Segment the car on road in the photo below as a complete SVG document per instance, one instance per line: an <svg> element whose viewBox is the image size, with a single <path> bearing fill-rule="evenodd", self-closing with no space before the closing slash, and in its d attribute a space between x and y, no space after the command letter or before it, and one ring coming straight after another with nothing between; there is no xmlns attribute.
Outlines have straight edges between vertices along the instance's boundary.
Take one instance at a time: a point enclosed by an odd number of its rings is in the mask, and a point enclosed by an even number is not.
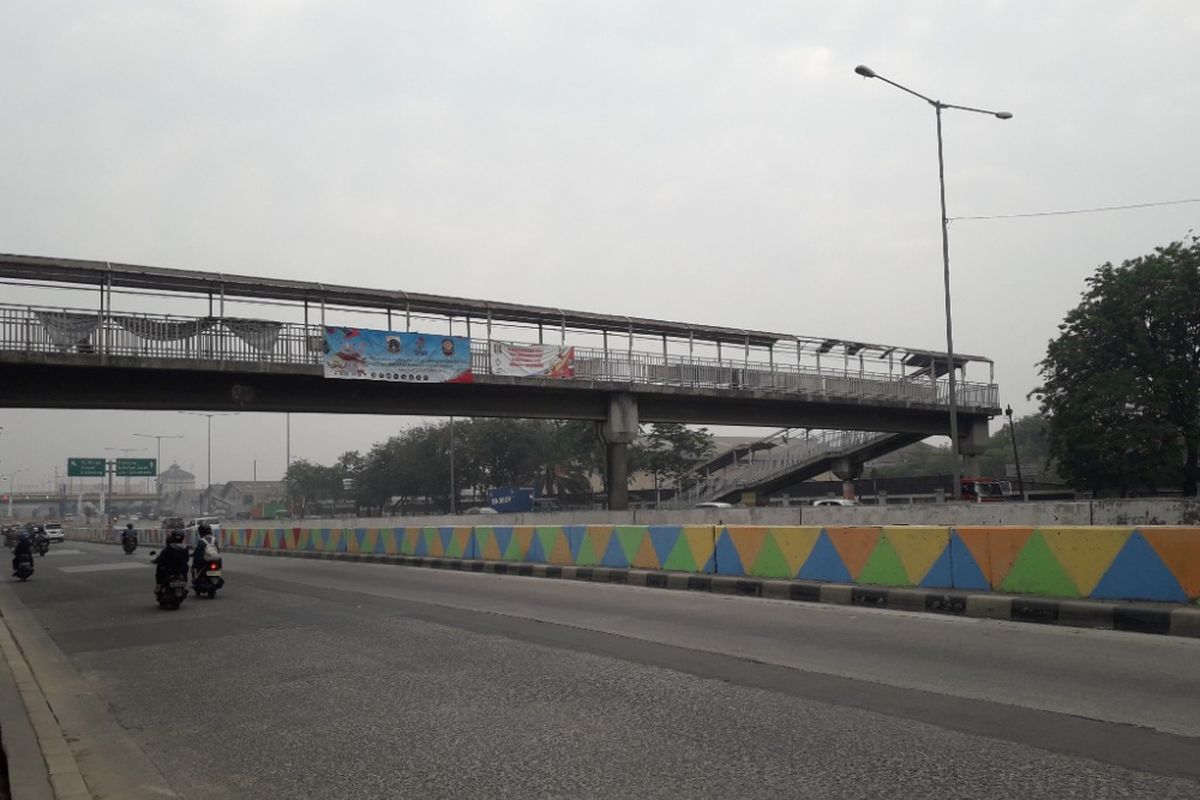
<svg viewBox="0 0 1200 800"><path fill-rule="evenodd" d="M495 515L499 513L496 509L489 507L472 507L463 512L466 515Z"/></svg>
<svg viewBox="0 0 1200 800"><path fill-rule="evenodd" d="M860 505L859 501L851 499L837 498L821 498L813 502L813 506L822 507L836 506L851 507Z"/></svg>
<svg viewBox="0 0 1200 800"><path fill-rule="evenodd" d="M221 528L220 518L213 516L205 516L192 519L188 521L185 527L186 531L194 534L200 525L208 525L214 534L219 536Z"/></svg>
<svg viewBox="0 0 1200 800"><path fill-rule="evenodd" d="M173 516L170 517L166 517L162 520L161 527L164 530L172 530L183 529L185 525L183 517Z"/></svg>
<svg viewBox="0 0 1200 800"><path fill-rule="evenodd" d="M65 539L65 535L62 523L57 521L48 521L43 527L48 540L51 542L57 542L62 543Z"/></svg>
<svg viewBox="0 0 1200 800"><path fill-rule="evenodd" d="M698 503L693 507L699 509L730 509L734 507L731 503L719 501L709 501Z"/></svg>

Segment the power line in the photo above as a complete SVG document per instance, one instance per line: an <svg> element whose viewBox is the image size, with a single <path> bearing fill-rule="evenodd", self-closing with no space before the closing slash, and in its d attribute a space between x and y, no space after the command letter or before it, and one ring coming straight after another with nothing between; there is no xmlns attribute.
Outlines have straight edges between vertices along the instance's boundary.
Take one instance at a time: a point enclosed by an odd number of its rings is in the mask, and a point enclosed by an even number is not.
<svg viewBox="0 0 1200 800"><path fill-rule="evenodd" d="M1008 214L949 217L947 221L974 220L985 220L1008 219L1071 215L1147 208L1195 203L1200 203L1200 198L1185 199L1091 208Z"/></svg>

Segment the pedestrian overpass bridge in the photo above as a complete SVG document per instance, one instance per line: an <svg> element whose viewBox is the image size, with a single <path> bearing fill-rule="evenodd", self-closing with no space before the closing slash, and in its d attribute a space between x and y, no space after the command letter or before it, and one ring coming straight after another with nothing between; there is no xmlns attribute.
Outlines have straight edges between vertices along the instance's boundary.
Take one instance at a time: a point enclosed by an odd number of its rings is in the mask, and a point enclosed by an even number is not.
<svg viewBox="0 0 1200 800"><path fill-rule="evenodd" d="M623 508L627 451L640 423L666 422L761 426L898 435L882 439L898 446L924 436L949 434L949 367L944 353L906 347L436 295L93 261L0 254L0 407L38 408L178 409L280 412L536 417L596 421L609 447L613 508ZM396 373L379 380L339 380L328 377L329 333L344 327L467 339L468 382L421 381ZM961 451L970 459L986 442L988 419L1000 412L991 359L955 354ZM879 455L880 435L855 436L867 448L861 454L839 438L838 459L851 473L869 453ZM537 359L549 352L554 369L539 370Z"/></svg>

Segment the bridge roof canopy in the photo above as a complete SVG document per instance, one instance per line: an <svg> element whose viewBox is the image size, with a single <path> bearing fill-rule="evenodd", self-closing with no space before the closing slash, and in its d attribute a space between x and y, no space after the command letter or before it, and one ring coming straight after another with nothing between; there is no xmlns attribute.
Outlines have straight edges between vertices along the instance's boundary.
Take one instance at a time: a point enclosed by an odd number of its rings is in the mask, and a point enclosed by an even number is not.
<svg viewBox="0 0 1200 800"><path fill-rule="evenodd" d="M780 342L791 342L802 349L824 354L835 350L848 356L865 355L884 359L896 352L907 364L928 364L945 353L836 339L803 337L796 335L521 304L315 282L97 261L36 256L0 254L0 277L17 281L45 282L278 301L411 312L505 322L570 328L598 332L671 337L743 346L770 347ZM956 354L956 364L992 361L987 357Z"/></svg>

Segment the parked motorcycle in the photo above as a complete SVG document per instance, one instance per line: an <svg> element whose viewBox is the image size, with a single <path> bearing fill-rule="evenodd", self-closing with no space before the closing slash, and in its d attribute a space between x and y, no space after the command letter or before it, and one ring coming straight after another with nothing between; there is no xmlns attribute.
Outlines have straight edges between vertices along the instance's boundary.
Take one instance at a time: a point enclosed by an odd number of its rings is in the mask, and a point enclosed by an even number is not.
<svg viewBox="0 0 1200 800"><path fill-rule="evenodd" d="M217 590L223 587L224 583L222 572L223 561L219 558L214 561L210 561L197 570L192 584L197 597L207 595L209 599L215 599Z"/></svg>

